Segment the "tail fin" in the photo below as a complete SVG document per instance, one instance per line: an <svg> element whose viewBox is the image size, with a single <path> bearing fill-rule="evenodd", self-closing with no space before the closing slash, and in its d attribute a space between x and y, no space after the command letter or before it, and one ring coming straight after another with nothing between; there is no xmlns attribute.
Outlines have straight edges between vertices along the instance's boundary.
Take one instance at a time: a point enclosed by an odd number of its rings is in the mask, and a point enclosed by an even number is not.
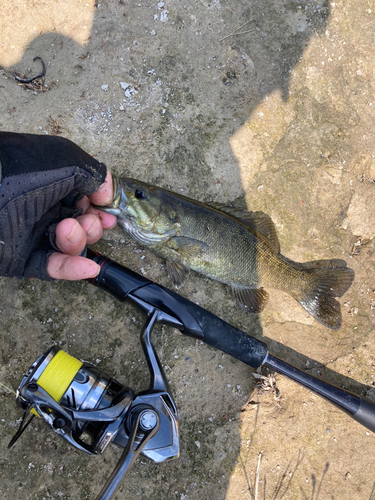
<svg viewBox="0 0 375 500"><path fill-rule="evenodd" d="M298 293L293 293L294 297L308 313L312 315L318 322L331 329L338 330L341 325L341 311L340 304L334 297L341 297L348 289L352 283L354 278L354 271L350 268L339 266L341 267L314 268L310 269L306 268L302 270L310 275L307 285L303 290ZM303 268L298 266L301 270Z"/></svg>

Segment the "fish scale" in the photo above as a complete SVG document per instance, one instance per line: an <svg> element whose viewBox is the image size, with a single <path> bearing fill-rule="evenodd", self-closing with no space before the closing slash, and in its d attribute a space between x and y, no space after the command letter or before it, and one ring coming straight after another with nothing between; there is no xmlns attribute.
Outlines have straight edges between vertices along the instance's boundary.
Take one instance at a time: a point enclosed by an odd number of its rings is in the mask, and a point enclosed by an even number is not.
<svg viewBox="0 0 375 500"><path fill-rule="evenodd" d="M212 209L194 205L186 200L175 200L173 194L164 193L159 190L155 190L155 194L159 195L161 200L165 203L169 203L180 215L181 229L181 234L205 243L209 246L202 256L191 257L191 261L185 258L185 262L191 269L208 275L212 272L211 278L218 279L219 275L225 283L237 283L241 281L258 285L257 273L254 259L250 259L245 256L245 252L256 252L256 245L263 246L257 242L257 238L248 230L244 232L237 221L233 221L230 217L222 213L217 213ZM267 248L259 248L258 253L262 252L265 256L268 252ZM163 252L162 247L158 251Z"/></svg>

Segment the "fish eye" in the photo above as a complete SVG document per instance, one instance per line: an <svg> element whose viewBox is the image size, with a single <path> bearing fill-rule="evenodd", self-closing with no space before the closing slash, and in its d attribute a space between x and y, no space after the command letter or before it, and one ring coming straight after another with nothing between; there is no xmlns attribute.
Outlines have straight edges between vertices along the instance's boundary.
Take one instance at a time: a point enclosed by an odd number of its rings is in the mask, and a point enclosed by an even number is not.
<svg viewBox="0 0 375 500"><path fill-rule="evenodd" d="M136 189L135 193L135 197L138 199L145 199L147 196L145 192L140 189Z"/></svg>

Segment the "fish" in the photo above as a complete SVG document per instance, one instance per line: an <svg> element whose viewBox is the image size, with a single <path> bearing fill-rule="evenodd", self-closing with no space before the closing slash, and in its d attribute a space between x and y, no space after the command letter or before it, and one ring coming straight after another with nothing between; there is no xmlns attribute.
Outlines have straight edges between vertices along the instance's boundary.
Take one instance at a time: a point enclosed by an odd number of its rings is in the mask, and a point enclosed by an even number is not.
<svg viewBox="0 0 375 500"><path fill-rule="evenodd" d="M264 309L269 296L266 289L270 288L282 290L290 295L315 319L329 329L338 330L342 321L340 304L336 299L347 291L354 279L354 271L347 267L345 260L337 259L301 263L292 261L280 254L280 245L272 219L263 212L242 211L217 203L203 203L174 192L134 179L113 176L114 198L110 205L95 207L117 216L117 223L130 237L165 260L168 276L176 288L183 286L189 276L191 270L227 285L239 304L251 313L259 313Z"/></svg>

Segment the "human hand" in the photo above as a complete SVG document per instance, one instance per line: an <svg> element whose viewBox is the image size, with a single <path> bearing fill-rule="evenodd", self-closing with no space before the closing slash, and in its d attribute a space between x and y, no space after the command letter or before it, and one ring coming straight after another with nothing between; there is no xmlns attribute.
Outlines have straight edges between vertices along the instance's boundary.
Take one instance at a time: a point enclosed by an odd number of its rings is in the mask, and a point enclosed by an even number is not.
<svg viewBox="0 0 375 500"><path fill-rule="evenodd" d="M47 281L54 279L77 279L88 278L98 273L98 266L80 255L87 244L93 243L101 237L103 230L115 224L115 217L90 207L90 202L104 204L111 201L113 187L110 174L106 179L107 170L106 165L100 162L69 140L62 137L43 135L0 132L0 276L25 278L35 278Z"/></svg>
<svg viewBox="0 0 375 500"><path fill-rule="evenodd" d="M104 229L108 229L112 227L116 224L116 216L98 210L91 206L91 202L97 205L104 205L112 203L113 193L112 173L108 172L105 181L96 192L89 196L83 197L77 204L77 208L82 209L82 214L75 219L71 218L67 218L60 222L56 228L56 237L55 244L61 253L55 252L50 255L48 259L47 271L51 278L57 279L74 280L84 279L97 276L101 268L92 260L80 256L86 245L95 243L101 238Z"/></svg>

